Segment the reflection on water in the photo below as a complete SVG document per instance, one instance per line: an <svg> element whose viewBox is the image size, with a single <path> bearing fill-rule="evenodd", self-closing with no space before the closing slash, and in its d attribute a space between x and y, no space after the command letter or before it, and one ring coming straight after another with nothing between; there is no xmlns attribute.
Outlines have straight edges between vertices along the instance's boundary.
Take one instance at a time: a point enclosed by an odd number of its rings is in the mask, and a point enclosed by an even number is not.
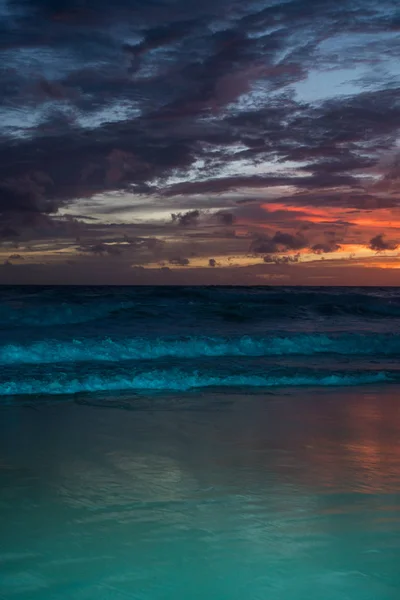
<svg viewBox="0 0 400 600"><path fill-rule="evenodd" d="M191 399L169 402L176 410L163 410L166 400L154 398L150 409L137 411L64 404L40 407L37 411L25 407L3 408L0 414L0 598L30 600L133 598L143 600L195 599L362 600L398 599L400 595L400 400L398 387L383 391L326 391L278 396L204 396L197 398L195 411Z"/></svg>

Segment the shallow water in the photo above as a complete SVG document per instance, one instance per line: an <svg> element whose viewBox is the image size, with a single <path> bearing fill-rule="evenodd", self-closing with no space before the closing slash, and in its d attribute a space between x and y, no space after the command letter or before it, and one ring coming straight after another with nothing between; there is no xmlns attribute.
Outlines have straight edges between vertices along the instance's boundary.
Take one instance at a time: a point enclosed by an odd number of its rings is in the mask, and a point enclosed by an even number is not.
<svg viewBox="0 0 400 600"><path fill-rule="evenodd" d="M285 389L273 393L203 392L146 396L126 395L22 398L0 407L0 599L5 600L124 599L157 600L200 599L219 600L398 600L400 593L400 387L384 384L377 387Z"/></svg>

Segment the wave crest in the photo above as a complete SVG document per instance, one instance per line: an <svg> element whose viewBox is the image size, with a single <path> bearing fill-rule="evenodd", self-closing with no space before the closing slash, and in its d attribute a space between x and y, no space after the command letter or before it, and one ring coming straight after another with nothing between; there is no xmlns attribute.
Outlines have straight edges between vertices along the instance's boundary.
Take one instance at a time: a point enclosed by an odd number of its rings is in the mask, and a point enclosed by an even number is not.
<svg viewBox="0 0 400 600"><path fill-rule="evenodd" d="M114 376L88 375L75 379L59 373L58 377L38 379L28 379L24 381L8 381L0 384L0 396L31 395L72 395L81 393L131 390L144 391L187 391L192 389L216 387L253 387L262 388L314 386L350 386L394 381L390 374L383 372L368 374L363 373L353 374L287 375L278 376L268 375L241 375L211 376L199 373L195 371L189 373L178 369L156 370L129 376Z"/></svg>
<svg viewBox="0 0 400 600"><path fill-rule="evenodd" d="M121 339L102 338L74 340L70 342L51 340L33 343L29 345L9 344L0 347L0 363L4 365L98 361L116 362L124 360L156 359L166 357L185 358L235 356L275 356L332 354L345 355L377 355L394 356L400 354L400 336L393 334L339 334L334 335L320 334L293 334L288 335L260 337L244 336L235 338L215 337L160 338L154 339L143 338Z"/></svg>

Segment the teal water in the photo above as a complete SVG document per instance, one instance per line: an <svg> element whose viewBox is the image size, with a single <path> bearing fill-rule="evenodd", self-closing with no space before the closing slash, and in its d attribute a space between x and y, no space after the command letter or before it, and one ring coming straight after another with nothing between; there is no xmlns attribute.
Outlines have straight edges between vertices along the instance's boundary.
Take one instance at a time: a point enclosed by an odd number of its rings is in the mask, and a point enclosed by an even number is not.
<svg viewBox="0 0 400 600"><path fill-rule="evenodd" d="M53 398L19 399L0 407L0 600L109 600L113 599L160 600L200 599L217 600L399 600L400 588L400 387L384 384L377 387L290 389L269 393L211 392L177 395Z"/></svg>
<svg viewBox="0 0 400 600"><path fill-rule="evenodd" d="M0 405L12 403L14 397L30 396L33 403L38 396L56 396L107 393L190 392L212 388L257 390L322 386L335 387L400 383L400 288L384 288L186 287L133 287L13 286L0 288Z"/></svg>

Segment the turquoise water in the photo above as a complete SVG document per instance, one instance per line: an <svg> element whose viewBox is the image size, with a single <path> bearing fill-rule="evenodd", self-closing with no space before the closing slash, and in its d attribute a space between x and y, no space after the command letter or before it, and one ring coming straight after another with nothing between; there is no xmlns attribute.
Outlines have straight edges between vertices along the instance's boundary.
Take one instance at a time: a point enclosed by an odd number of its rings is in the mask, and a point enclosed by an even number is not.
<svg viewBox="0 0 400 600"><path fill-rule="evenodd" d="M146 396L97 396L19 398L0 407L0 600L109 600L113 599L160 600L200 599L217 600L399 600L400 591L400 389L396 384L363 387L291 389L263 392L203 392Z"/></svg>
<svg viewBox="0 0 400 600"><path fill-rule="evenodd" d="M193 392L210 388L260 390L267 390L283 387L337 387L400 383L400 290L395 288L175 287L28 287L2 287L0 291L0 405L12 403L13 397L45 395L49 397L87 393L145 393L151 390L161 392Z"/></svg>

